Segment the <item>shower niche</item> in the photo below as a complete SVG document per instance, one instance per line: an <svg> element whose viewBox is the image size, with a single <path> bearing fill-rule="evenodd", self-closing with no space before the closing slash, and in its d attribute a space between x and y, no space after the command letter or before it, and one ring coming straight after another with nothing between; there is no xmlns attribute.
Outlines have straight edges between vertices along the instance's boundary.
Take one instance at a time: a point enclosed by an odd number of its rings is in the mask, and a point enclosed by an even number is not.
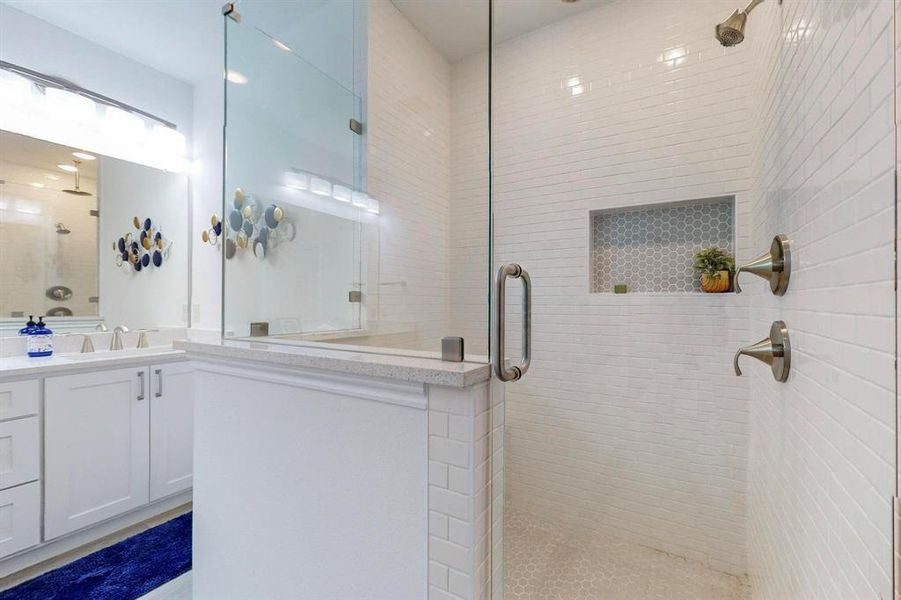
<svg viewBox="0 0 901 600"><path fill-rule="evenodd" d="M734 255L735 196L725 196L670 203L632 206L599 210L590 212L590 289L592 293L614 293L615 287L625 285L629 293L702 293L698 276L692 269L694 253L703 248L716 246Z"/></svg>

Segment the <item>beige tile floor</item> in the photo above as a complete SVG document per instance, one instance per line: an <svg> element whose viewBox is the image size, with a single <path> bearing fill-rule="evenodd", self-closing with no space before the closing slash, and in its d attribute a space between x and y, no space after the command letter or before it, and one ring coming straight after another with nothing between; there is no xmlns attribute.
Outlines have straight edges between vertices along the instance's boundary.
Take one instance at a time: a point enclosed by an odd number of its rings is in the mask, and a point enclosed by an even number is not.
<svg viewBox="0 0 901 600"><path fill-rule="evenodd" d="M507 507L505 515L505 541L506 575L505 600L748 600L751 591L743 579L713 570L698 562L677 557L643 546L615 538L592 538L588 540L577 540L533 516Z"/></svg>

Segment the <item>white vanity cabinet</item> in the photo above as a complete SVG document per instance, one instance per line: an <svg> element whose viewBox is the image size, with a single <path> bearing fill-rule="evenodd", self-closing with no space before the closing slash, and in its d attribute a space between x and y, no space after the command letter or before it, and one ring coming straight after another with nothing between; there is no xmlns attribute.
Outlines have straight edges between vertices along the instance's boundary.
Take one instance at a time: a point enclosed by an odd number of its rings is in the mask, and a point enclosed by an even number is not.
<svg viewBox="0 0 901 600"><path fill-rule="evenodd" d="M49 378L45 380L44 418L45 422L45 539L51 539L103 520L149 502L149 423L150 413L148 368L122 368Z"/></svg>
<svg viewBox="0 0 901 600"><path fill-rule="evenodd" d="M38 544L40 540L40 439L38 413L40 388L38 380L0 383L0 558Z"/></svg>
<svg viewBox="0 0 901 600"><path fill-rule="evenodd" d="M44 532L47 540L75 531L190 487L192 478L193 410L193 385L190 366L185 363L169 363L145 367L124 368L46 378L44 391L45 473Z"/></svg>
<svg viewBox="0 0 901 600"><path fill-rule="evenodd" d="M150 431L150 501L192 488L193 472L194 377L194 369L186 362L151 366Z"/></svg>

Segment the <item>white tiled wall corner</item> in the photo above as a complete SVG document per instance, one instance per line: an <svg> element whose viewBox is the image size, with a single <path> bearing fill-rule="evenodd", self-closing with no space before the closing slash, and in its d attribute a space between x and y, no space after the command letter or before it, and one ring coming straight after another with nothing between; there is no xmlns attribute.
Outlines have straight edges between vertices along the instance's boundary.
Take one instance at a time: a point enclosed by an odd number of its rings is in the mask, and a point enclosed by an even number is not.
<svg viewBox="0 0 901 600"><path fill-rule="evenodd" d="M490 489L490 415L488 401L488 384L469 390L459 390L433 386L429 388L429 600L487 600L489 554L488 550L490 505L488 501Z"/></svg>
<svg viewBox="0 0 901 600"><path fill-rule="evenodd" d="M368 63L367 174L370 194L380 201L378 242L370 251L368 303L369 319L380 322L409 325L414 335L401 338L399 344L425 350L439 351L441 337L448 334L449 286L450 120L450 66L389 0L373 0L368 3L369 41Z"/></svg>
<svg viewBox="0 0 901 600"><path fill-rule="evenodd" d="M464 337L467 355L488 355L488 310L487 301L489 244L488 137L488 65L486 53L482 52L454 63L451 68L451 155L450 256L450 331L455 335Z"/></svg>
<svg viewBox="0 0 901 600"><path fill-rule="evenodd" d="M774 298L760 281L749 287L752 338L762 337L775 318L787 322L792 341L792 372L786 384L775 383L768 369L751 366L749 502L749 554L753 596L759 600L882 598L892 597L891 500L895 490L894 241L893 16L892 1L831 2L819 0L787 0L781 4L767 3L749 21L747 37L756 54L752 172L753 246L764 249L774 234L786 234L793 243L792 279L786 296Z"/></svg>
<svg viewBox="0 0 901 600"><path fill-rule="evenodd" d="M589 295L589 212L598 209L736 194L737 253L740 259L750 257L748 181L751 53L746 45L727 52L711 36L712 26L736 7L724 0L701 0L688 3L645 0L613 2L500 44L495 53L494 106L494 215L496 262L516 261L530 271L534 286L532 369L522 383L507 385L507 492L514 505L571 529L611 533L739 574L745 573L745 508L748 429L748 380L733 377L731 353L748 339L746 298L732 295ZM457 62L452 68L452 98L479 96L484 55ZM475 116L452 108L452 151L482 144ZM452 234L452 272L477 272L479 236L461 239ZM509 286L508 348L519 348L518 285ZM468 198L452 189L451 230L455 232L455 202ZM473 182L470 203L477 207L478 186ZM653 33L660 30L675 32L663 38Z"/></svg>

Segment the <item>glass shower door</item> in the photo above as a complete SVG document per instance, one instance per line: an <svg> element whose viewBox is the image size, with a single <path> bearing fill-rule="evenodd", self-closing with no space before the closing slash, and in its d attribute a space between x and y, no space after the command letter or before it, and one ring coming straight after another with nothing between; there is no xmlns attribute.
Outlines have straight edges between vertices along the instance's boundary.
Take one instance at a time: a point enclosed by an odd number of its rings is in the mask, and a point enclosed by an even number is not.
<svg viewBox="0 0 901 600"><path fill-rule="evenodd" d="M801 598L892 597L892 498L895 494L895 168L893 3L752 2L753 13L729 17L740 5L712 0L686 3L652 0L542 4L496 0L491 53L491 147L492 277L505 277L505 356L498 354L504 401L494 405L494 486L504 497L494 503L493 597L514 600L749 598ZM741 267L769 252L775 236L786 236L791 252L741 273L739 295L730 258ZM532 276L531 323L524 323L522 305L520 268ZM520 379L516 372L525 331L531 331L531 366Z"/></svg>

